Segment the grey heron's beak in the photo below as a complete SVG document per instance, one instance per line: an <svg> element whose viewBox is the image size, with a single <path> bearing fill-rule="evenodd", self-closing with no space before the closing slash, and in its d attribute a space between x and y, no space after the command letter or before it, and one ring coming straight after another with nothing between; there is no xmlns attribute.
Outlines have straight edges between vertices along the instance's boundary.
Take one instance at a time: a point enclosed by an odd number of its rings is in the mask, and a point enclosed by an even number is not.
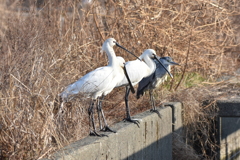
<svg viewBox="0 0 240 160"><path fill-rule="evenodd" d="M115 41L116 46L120 47L121 48L131 54L135 57L141 61L143 60L140 59L134 54L122 46L120 45L116 42Z"/></svg>
<svg viewBox="0 0 240 160"><path fill-rule="evenodd" d="M160 63L163 68L167 71L171 78L173 78L173 76L168 70L157 57L158 56L154 55L154 58Z"/></svg>
<svg viewBox="0 0 240 160"><path fill-rule="evenodd" d="M171 66L172 65L181 65L177 63L172 61L173 62L169 62Z"/></svg>

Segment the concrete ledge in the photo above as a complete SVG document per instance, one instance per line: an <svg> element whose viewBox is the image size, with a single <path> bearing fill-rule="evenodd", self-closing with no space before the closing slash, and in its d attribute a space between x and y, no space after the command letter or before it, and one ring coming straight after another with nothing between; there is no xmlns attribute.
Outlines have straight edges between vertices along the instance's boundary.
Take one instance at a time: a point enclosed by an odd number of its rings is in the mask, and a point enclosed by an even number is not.
<svg viewBox="0 0 240 160"><path fill-rule="evenodd" d="M140 129L134 124L126 122L120 122L110 127L118 132L116 133L105 133L109 137L90 137L90 136L71 144L58 151L58 152L52 155L51 159L62 160L102 160L102 159L106 160L110 159L115 160L147 160L145 159L158 160L162 159L165 160L172 160L172 128L179 130L182 126L182 121L181 114L182 110L181 103L170 103L164 105L167 107L159 108L158 109L163 118L159 118L157 114L149 111L144 112L132 117L140 120ZM173 111L176 112L173 117ZM174 119L174 128L173 125L173 121Z"/></svg>
<svg viewBox="0 0 240 160"><path fill-rule="evenodd" d="M231 99L229 100L219 100L217 101L217 105L219 109L219 116L223 117L227 116L226 117L230 116L231 117L240 117L240 99Z"/></svg>
<svg viewBox="0 0 240 160"><path fill-rule="evenodd" d="M178 102L170 102L162 104L165 106L170 106L172 109L172 131L176 133L177 134L181 135L183 131L182 132L183 128L183 122L182 117L183 107L182 103Z"/></svg>
<svg viewBox="0 0 240 160"><path fill-rule="evenodd" d="M235 159L239 159L240 157L240 99L231 99L227 100L221 100L217 101L218 113L218 129L219 133L218 140L220 148L219 152L219 156L218 158L222 160Z"/></svg>
<svg viewBox="0 0 240 160"><path fill-rule="evenodd" d="M162 116L161 120L156 114L147 111L135 116L134 118L140 119L140 129L134 124L125 122L121 122L114 125L112 128L118 132L116 134L112 133L108 133L108 137L87 137L72 144L64 148L53 155L52 159L85 160L90 160L113 159L139 159L137 160L146 159L159 159L172 160L172 110L169 106L159 110Z"/></svg>

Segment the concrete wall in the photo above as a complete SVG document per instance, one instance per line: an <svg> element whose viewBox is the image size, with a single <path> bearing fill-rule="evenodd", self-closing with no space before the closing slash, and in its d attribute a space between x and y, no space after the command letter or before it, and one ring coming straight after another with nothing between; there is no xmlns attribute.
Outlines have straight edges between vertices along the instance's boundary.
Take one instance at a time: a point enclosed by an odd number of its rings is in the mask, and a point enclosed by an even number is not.
<svg viewBox="0 0 240 160"><path fill-rule="evenodd" d="M217 104L219 111L218 125L219 133L219 142L220 148L219 155L219 159L224 160L230 160L228 159L235 160L240 159L240 99L232 99L230 100L218 101Z"/></svg>
<svg viewBox="0 0 240 160"><path fill-rule="evenodd" d="M52 155L51 159L62 160L138 160L172 160L172 133L174 132L180 135L182 134L183 127L182 118L182 104L178 102L176 103L170 103L164 104L165 107L158 109L162 117L161 119L154 113L147 111L133 117L140 120L140 129L134 124L126 122L120 122L110 127L118 132L116 133L105 133L109 137L87 137L69 145ZM219 134L216 135L220 146L219 155L218 159L225 160L232 159L230 160L240 159L240 99L231 99L233 100L217 101L218 111L218 128Z"/></svg>
<svg viewBox="0 0 240 160"><path fill-rule="evenodd" d="M182 125L182 116L181 118L182 107L181 103L172 103L168 104L165 104L165 107L158 109L163 118L159 118L157 114L147 111L137 115L133 117L140 120L140 129L134 124L126 122L120 122L110 127L118 132L116 133L107 133L108 137L90 137L90 136L71 144L56 153L52 155L52 159L63 160L121 160L172 160L172 129L176 129L180 134Z"/></svg>

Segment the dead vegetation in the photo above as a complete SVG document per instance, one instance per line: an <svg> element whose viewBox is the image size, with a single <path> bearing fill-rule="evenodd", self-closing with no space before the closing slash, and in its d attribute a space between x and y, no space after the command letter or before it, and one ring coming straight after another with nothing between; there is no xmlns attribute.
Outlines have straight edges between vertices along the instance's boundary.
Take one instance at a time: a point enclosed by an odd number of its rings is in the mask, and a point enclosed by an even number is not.
<svg viewBox="0 0 240 160"><path fill-rule="evenodd" d="M189 159L217 159L217 152L219 147L215 136L219 133L216 128L216 116L218 111L216 105L216 101L219 100L234 98L239 97L239 81L231 82L231 78L230 80L220 83L216 83L209 85L200 85L182 90L178 91L171 95L167 99L171 101L180 101L183 103L184 107L183 117L184 121L184 137L175 136L173 146L174 150L173 154L176 159ZM186 141L181 141L184 139Z"/></svg>
<svg viewBox="0 0 240 160"><path fill-rule="evenodd" d="M215 1L189 0L183 1L179 0L151 1L112 1L104 2L95 0L88 4L83 1L33 1L1 0L0 5L0 111L0 142L1 156L11 159L37 159L46 156L53 151L72 142L88 135L88 129L87 112L88 100L80 97L76 98L64 108L64 113L62 117L57 117L56 113L59 107L58 96L65 86L75 81L89 71L107 64L106 55L100 53L100 47L106 38L113 37L122 45L138 55L145 49L150 48L155 49L159 56L172 56L176 62L182 64L182 68L175 68L173 75L181 75L169 84L170 92L163 88L156 93L166 100L177 100L183 102L184 106L188 106L184 119L187 127L186 136L193 140L197 140L202 137L191 137L191 129L200 130L207 125L207 130L203 132L203 137L207 136L211 126L208 122L212 122L214 108L210 107L203 108L197 105L201 102L201 97L194 97L200 93L180 92L185 88L186 74L191 73L197 73L204 77L205 81L212 81L225 73L231 73L236 66L238 55L231 52L237 44L236 27L233 22L235 16L239 14L239 2L225 0ZM123 98L124 88L117 88L104 100L104 109L107 116L107 120L113 123L122 119L125 112ZM132 94L130 103L133 114L148 109L148 97L137 100ZM124 57L126 61L134 59L127 54L116 48L116 54ZM204 150L205 145L210 146L213 142L202 144L200 153L207 155ZM167 99L167 95L183 95Z"/></svg>

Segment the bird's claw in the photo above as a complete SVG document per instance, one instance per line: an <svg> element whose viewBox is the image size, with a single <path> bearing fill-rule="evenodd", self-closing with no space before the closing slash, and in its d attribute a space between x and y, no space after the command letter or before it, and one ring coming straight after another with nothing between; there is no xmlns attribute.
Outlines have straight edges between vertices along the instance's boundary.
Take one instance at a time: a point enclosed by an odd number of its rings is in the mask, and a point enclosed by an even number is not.
<svg viewBox="0 0 240 160"><path fill-rule="evenodd" d="M107 126L106 126L100 130L106 132L111 132L115 133L117 132L111 129Z"/></svg>
<svg viewBox="0 0 240 160"><path fill-rule="evenodd" d="M90 131L90 135L89 133L90 136L94 136L103 137L108 135L106 135L97 133L96 131Z"/></svg>
<svg viewBox="0 0 240 160"><path fill-rule="evenodd" d="M139 124L141 123L137 120L136 120L129 118L125 118L124 121L127 121L135 124L139 127L137 128L140 128Z"/></svg>
<svg viewBox="0 0 240 160"><path fill-rule="evenodd" d="M161 118L162 118L162 116L158 110L154 109L150 109L150 112L154 112L157 113L158 117Z"/></svg>

